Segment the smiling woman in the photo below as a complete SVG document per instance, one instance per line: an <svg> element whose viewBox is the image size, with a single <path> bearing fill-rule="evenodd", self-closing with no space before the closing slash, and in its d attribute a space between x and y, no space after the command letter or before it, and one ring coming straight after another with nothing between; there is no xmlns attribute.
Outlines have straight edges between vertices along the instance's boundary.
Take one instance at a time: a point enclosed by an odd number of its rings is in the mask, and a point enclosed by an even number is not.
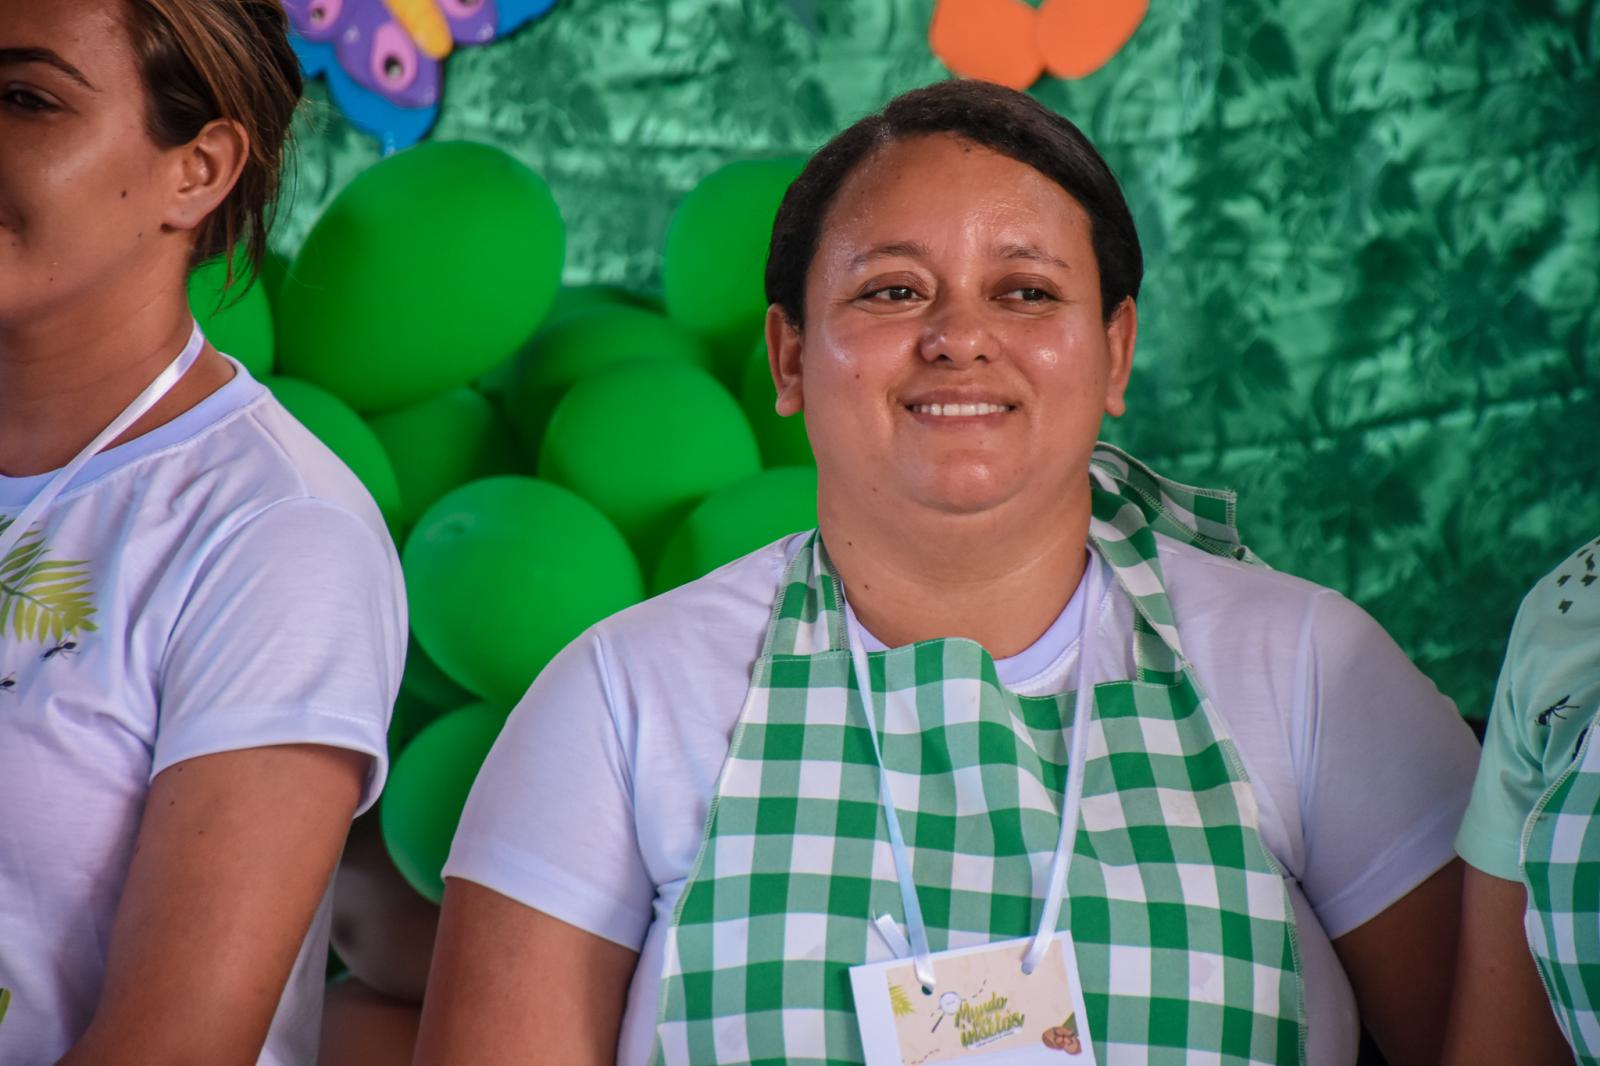
<svg viewBox="0 0 1600 1066"><path fill-rule="evenodd" d="M594 626L549 664L511 716L476 783L454 843L418 1061L603 1063L898 1062L976 1042L1011 1061L1058 1061L1069 1039L1104 1063L1211 1061L1350 1064L1363 1021L1395 1064L1437 1062L1454 944L1459 876L1450 847L1476 764L1477 745L1450 705L1366 614L1335 593L1258 565L1234 530L1231 495L1173 484L1096 440L1103 417L1121 415L1135 349L1141 258L1132 220L1110 171L1077 127L1023 95L982 83L947 82L901 96L823 146L788 191L775 224L767 271L767 347L781 411L804 414L818 469L819 524ZM981 1002L1029 1003L1027 1024L995 1031L938 1020L982 985Z"/></svg>
<svg viewBox="0 0 1600 1066"><path fill-rule="evenodd" d="M0 801L7 823L0 851L0 986L11 994L0 1028L0 1061L10 1064L159 1062L300 1063L313 1061L327 944L328 882L353 813L374 800L386 770L385 724L399 677L406 625L397 561L380 516L359 483L230 358L209 345L188 312L186 278L199 261L225 253L240 276L257 269L300 78L277 0L9 0L0 6L0 696Z"/></svg>

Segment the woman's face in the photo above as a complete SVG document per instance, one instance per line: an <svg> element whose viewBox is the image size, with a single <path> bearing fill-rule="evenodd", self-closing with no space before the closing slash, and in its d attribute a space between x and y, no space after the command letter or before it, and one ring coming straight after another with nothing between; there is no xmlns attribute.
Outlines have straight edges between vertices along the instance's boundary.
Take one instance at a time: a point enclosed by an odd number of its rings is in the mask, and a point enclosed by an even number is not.
<svg viewBox="0 0 1600 1066"><path fill-rule="evenodd" d="M987 511L1022 495L1083 492L1087 462L1105 412L1119 415L1132 357L1136 315L1131 300L1105 323L1088 216L1065 189L1029 166L954 136L938 135L899 142L877 153L847 180L830 208L807 280L804 330L796 335L775 311L769 315L769 339L777 343L780 407L803 408L824 485L849 485L859 500L969 514Z"/></svg>
<svg viewBox="0 0 1600 1066"><path fill-rule="evenodd" d="M162 233L170 205L174 159L151 139L146 130L146 97L123 21L122 0L3 0L0 4L0 327L24 321L110 285L118 278L169 274L175 254L181 282L184 252Z"/></svg>

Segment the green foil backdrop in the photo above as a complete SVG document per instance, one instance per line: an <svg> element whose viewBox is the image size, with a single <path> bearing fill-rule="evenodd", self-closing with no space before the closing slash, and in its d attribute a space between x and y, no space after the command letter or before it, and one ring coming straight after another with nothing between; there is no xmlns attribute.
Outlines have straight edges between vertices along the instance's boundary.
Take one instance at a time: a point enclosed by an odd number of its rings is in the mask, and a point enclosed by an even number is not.
<svg viewBox="0 0 1600 1066"><path fill-rule="evenodd" d="M1130 413L1106 435L1179 478L1237 487L1245 536L1270 563L1341 590L1368 608L1470 717L1485 713L1510 621L1525 587L1600 527L1600 0L1154 0L1142 28L1107 67L1076 83L1044 78L1032 92L1087 130L1118 172L1137 220L1148 264ZM926 46L932 0L559 0L553 12L505 42L451 57L437 137L489 141L518 156L550 182L569 229L566 281L658 288L662 242L673 205L700 178L729 159L806 151L897 92L947 76ZM375 142L348 126L315 83L299 138L294 194L273 236L276 249L291 253L330 196L378 155Z"/></svg>

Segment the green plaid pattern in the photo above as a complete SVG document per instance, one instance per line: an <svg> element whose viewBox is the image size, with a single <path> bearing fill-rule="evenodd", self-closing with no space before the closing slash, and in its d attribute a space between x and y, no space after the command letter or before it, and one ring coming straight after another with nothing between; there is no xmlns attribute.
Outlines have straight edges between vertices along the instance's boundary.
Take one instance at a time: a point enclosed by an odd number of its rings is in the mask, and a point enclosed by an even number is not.
<svg viewBox="0 0 1600 1066"><path fill-rule="evenodd" d="M1152 528L1177 530L1185 540L1234 557L1246 556L1231 528L1232 498L1166 482L1118 451L1100 449L1093 470L1091 540L1136 606L1136 680L1097 685L1077 844L1061 924L1074 934L1090 1027L1101 1063L1300 1063L1303 1059L1303 1013L1290 907L1281 874L1259 837L1255 801L1236 752L1201 695L1184 660L1163 588ZM869 921L883 912L905 922L878 793L878 772L845 641L838 585L818 536L789 567L708 817L706 839L682 896L667 940L655 1061L668 1064L862 1062L848 976L850 966L885 954ZM1074 695L1022 698L1003 689L988 653L974 642L950 638L869 654L876 725L933 951L1031 935L1058 833Z"/></svg>
<svg viewBox="0 0 1600 1066"><path fill-rule="evenodd" d="M1572 764L1541 799L1526 824L1523 843L1523 875L1528 891L1528 910L1524 921L1529 943L1563 1032L1583 1063L1600 1063L1600 816L1600 748L1595 747L1593 722Z"/></svg>

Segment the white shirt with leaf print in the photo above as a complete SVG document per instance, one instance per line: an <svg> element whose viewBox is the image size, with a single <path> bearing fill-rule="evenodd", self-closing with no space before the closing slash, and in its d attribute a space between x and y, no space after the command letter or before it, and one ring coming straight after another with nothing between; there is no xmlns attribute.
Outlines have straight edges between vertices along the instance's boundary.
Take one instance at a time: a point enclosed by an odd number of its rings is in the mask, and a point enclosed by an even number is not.
<svg viewBox="0 0 1600 1066"><path fill-rule="evenodd" d="M354 476L237 364L233 380L176 420L92 460L0 567L0 983L13 997L0 1027L0 1063L21 1066L53 1062L83 1033L99 1001L110 934L150 781L169 766L205 754L286 743L327 744L372 756L362 809L375 800L386 773L386 728L401 670L405 640L404 595L395 551L374 504ZM260 1061L275 1066L315 1061L332 896L323 900L290 977ZM15 516L51 476L0 478L0 522Z"/></svg>

